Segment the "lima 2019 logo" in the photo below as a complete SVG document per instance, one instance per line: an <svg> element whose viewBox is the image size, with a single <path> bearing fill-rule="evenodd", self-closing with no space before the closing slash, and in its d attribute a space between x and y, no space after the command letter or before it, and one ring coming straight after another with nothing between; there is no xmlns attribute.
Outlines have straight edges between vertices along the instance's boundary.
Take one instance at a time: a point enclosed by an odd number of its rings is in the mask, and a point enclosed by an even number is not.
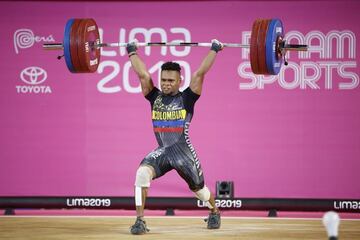
<svg viewBox="0 0 360 240"><path fill-rule="evenodd" d="M22 70L20 74L20 79L27 85L17 85L16 87L17 93L22 93L24 94L29 93L33 93L37 94L41 93L45 94L48 93L52 93L50 86L44 85L42 84L46 81L47 77L47 72L43 69L39 67L35 66L31 66L26 68Z"/></svg>

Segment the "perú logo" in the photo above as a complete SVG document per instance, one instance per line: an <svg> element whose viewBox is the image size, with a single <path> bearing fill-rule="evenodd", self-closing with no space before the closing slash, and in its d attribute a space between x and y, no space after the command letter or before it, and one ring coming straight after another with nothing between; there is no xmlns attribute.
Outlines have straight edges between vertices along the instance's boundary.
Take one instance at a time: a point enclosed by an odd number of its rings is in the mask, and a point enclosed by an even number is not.
<svg viewBox="0 0 360 240"><path fill-rule="evenodd" d="M41 42L39 41L48 42L55 42L54 38L50 34L48 37L40 36L35 36L32 30L28 29L18 29L14 34L14 45L15 51L18 55L19 51L19 47L21 49L29 48L33 46L35 42Z"/></svg>
<svg viewBox="0 0 360 240"><path fill-rule="evenodd" d="M28 85L20 85L16 86L17 92L20 93L50 93L52 92L50 86L39 85L43 83L44 83L47 78L47 72L43 69L39 67L35 66L31 66L26 68L22 70L20 74L20 78L23 82L27 84Z"/></svg>

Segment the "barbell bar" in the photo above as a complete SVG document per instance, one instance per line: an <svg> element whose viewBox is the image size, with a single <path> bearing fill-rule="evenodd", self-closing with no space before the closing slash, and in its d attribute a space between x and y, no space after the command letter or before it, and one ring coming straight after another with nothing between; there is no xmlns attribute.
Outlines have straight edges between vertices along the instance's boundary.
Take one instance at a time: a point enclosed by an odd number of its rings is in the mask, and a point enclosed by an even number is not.
<svg viewBox="0 0 360 240"><path fill-rule="evenodd" d="M300 44L288 44L284 38L283 25L280 19L257 19L253 24L251 33L250 44L228 43L223 43L224 47L245 48L250 48L250 58L251 68L254 74L275 75L279 73L280 69L285 58L286 51L307 51L309 46ZM100 43L99 31L95 20L91 19L69 19L66 24L63 43L47 43L43 44L43 49L48 50L63 50L66 64L69 70L74 73L91 73L96 71L100 60L100 48L105 47L126 47L127 43ZM203 47L211 47L212 43L196 42L181 42L140 42L136 44L140 47L153 46L180 46Z"/></svg>
<svg viewBox="0 0 360 240"><path fill-rule="evenodd" d="M212 43L205 42L201 42L197 43L198 42L138 42L137 45L138 47L155 46L180 46L203 47L211 47ZM305 45L286 44L281 48L287 51L287 50L302 51L307 51L309 46ZM61 43L46 43L42 45L45 50L63 50L64 48L63 44ZM120 43L106 43L94 44L93 47L126 47L128 43L122 43L118 42ZM243 48L250 48L250 44L227 43L223 43L224 47Z"/></svg>

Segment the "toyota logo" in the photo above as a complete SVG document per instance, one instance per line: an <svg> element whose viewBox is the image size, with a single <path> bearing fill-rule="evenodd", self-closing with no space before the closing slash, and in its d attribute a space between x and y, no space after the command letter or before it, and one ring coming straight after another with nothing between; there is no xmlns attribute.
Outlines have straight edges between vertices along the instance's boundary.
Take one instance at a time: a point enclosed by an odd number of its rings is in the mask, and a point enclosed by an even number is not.
<svg viewBox="0 0 360 240"><path fill-rule="evenodd" d="M20 77L22 81L28 84L35 85L37 85L43 83L47 78L47 72L43 69L39 67L33 66L31 67L26 68L20 73Z"/></svg>

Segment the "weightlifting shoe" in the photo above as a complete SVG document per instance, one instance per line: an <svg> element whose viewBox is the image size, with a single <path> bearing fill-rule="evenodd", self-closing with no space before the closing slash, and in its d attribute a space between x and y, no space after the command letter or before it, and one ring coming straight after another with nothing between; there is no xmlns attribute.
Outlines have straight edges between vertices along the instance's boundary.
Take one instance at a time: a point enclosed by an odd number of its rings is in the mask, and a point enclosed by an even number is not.
<svg viewBox="0 0 360 240"><path fill-rule="evenodd" d="M141 235L146 233L150 231L147 227L145 221L139 217L137 217L137 218L134 225L132 225L130 230L131 234L137 235Z"/></svg>
<svg viewBox="0 0 360 240"><path fill-rule="evenodd" d="M209 214L208 218L203 221L207 222L207 228L210 229L219 229L221 224L221 218L219 210L218 212L212 213L213 212L209 213Z"/></svg>

